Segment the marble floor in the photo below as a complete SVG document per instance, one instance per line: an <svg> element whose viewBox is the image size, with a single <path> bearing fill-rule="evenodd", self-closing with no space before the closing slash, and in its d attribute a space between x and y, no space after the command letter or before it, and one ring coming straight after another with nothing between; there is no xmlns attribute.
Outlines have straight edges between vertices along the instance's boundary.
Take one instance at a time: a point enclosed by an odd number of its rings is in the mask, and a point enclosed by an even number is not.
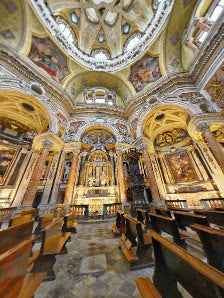
<svg viewBox="0 0 224 298"><path fill-rule="evenodd" d="M100 223L91 223L79 224L77 227L77 234L71 234L71 242L67 243L68 254L57 256L57 260L54 266L54 270L56 275L56 280L49 282L43 282L35 294L34 298L68 298L77 297L82 298L99 297L141 297L135 283L135 279L140 276L152 277L154 269L153 267L134 271L129 271L126 261L118 245L118 240L113 235L111 231L111 222L104 222ZM190 297L189 295L183 294L184 297Z"/></svg>

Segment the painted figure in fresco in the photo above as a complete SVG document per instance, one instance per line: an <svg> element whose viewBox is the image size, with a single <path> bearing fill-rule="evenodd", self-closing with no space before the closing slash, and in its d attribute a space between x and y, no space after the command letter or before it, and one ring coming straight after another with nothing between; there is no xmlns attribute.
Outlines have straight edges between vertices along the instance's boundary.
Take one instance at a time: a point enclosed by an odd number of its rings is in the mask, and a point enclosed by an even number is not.
<svg viewBox="0 0 224 298"><path fill-rule="evenodd" d="M30 59L36 64L43 69L56 81L60 83L62 82L62 81L69 73L67 66L66 59L57 49L51 42L48 38L41 38L33 37L32 42L31 50L29 56Z"/></svg>
<svg viewBox="0 0 224 298"><path fill-rule="evenodd" d="M137 92L143 89L147 84L156 80L160 77L161 77L161 74L159 66L159 61L158 57L151 57L147 54L146 56L141 59L143 60L141 60L132 66L131 70L131 74L129 80L133 85Z"/></svg>

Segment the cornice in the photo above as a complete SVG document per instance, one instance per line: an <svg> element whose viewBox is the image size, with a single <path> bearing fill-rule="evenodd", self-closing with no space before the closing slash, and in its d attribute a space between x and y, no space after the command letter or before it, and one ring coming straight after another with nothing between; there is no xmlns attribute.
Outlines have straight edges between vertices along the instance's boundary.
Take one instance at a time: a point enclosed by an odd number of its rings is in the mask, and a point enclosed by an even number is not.
<svg viewBox="0 0 224 298"><path fill-rule="evenodd" d="M118 106L113 106L94 104L83 104L79 103L81 104L75 104L73 110L73 114L72 112L71 118L75 116L76 114L85 113L103 113L108 115L119 116L126 118L126 116L123 108L117 107Z"/></svg>

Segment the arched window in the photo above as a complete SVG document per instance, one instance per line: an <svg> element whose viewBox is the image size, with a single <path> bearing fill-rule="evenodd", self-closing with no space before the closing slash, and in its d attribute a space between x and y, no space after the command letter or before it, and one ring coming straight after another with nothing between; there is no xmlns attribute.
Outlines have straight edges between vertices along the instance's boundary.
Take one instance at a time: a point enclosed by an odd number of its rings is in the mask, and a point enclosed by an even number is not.
<svg viewBox="0 0 224 298"><path fill-rule="evenodd" d="M124 46L124 52L127 52L134 48L138 43L141 37L141 34L139 33L135 33L129 37Z"/></svg>
<svg viewBox="0 0 224 298"><path fill-rule="evenodd" d="M66 39L71 42L75 44L77 43L77 38L76 40L75 34L73 30L71 28L65 21L59 18L56 19L58 20L56 20L58 24L60 30Z"/></svg>

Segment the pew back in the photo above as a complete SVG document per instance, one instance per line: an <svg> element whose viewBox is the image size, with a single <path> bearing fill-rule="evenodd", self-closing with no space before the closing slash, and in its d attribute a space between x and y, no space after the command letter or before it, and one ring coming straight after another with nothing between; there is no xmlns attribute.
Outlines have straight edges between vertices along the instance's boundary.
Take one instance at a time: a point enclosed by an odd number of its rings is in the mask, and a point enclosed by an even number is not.
<svg viewBox="0 0 224 298"><path fill-rule="evenodd" d="M211 228L196 224L195 224L190 227L196 231L199 237L203 247L205 253L208 259L209 264L221 271L224 272L224 230Z"/></svg>
<svg viewBox="0 0 224 298"><path fill-rule="evenodd" d="M210 226L209 225L208 221L206 217L201 215L196 215L192 213L186 212L181 212L173 211L174 216L177 224L178 228L185 230L186 230L186 227L190 227L190 225L194 224L194 223L203 225L208 226Z"/></svg>
<svg viewBox="0 0 224 298"><path fill-rule="evenodd" d="M203 211L197 210L199 211L195 211L194 210L195 214L199 214L207 217L209 223L215 224L220 226L224 226L224 212L220 211Z"/></svg>
<svg viewBox="0 0 224 298"><path fill-rule="evenodd" d="M181 239L177 225L175 219L151 213L149 213L149 214L151 221L152 229L157 232L160 233L161 231L173 236L173 241L182 246L184 246L186 245L184 239Z"/></svg>
<svg viewBox="0 0 224 298"><path fill-rule="evenodd" d="M0 254L2 254L7 251L11 249L23 241L28 240L31 238L34 222L33 220L20 224L21 225L16 225L12 227L0 231Z"/></svg>
<svg viewBox="0 0 224 298"><path fill-rule="evenodd" d="M207 264L198 259L177 245L159 235L154 231L150 229L149 234L152 238L156 263L153 281L157 289L163 297L171 298L176 297L181 297L177 287L177 281L195 298L223 297L224 281L224 274Z"/></svg>
<svg viewBox="0 0 224 298"><path fill-rule="evenodd" d="M137 211L137 219L145 225L145 228L146 230L151 228L151 224L149 216L148 211L144 209L138 208Z"/></svg>
<svg viewBox="0 0 224 298"><path fill-rule="evenodd" d="M41 231L42 230L44 229L53 222L54 217L54 213L51 213L47 214L41 217L39 217L38 224L35 231L35 234L39 234Z"/></svg>
<svg viewBox="0 0 224 298"><path fill-rule="evenodd" d="M22 215L27 215L31 214L32 216L32 218L37 218L39 214L39 208L34 208L32 209L23 210L21 214Z"/></svg>
<svg viewBox="0 0 224 298"><path fill-rule="evenodd" d="M26 214L28 215L14 216L14 217L10 219L9 223L9 227L16 226L14 225L19 225L21 224L32 220L32 215L30 214Z"/></svg>
<svg viewBox="0 0 224 298"><path fill-rule="evenodd" d="M29 260L32 244L32 240L25 240L17 245L6 252L0 255L0 297L18 297L21 288L24 280L26 276L26 272L27 266Z"/></svg>
<svg viewBox="0 0 224 298"><path fill-rule="evenodd" d="M170 210L169 210L165 208L159 207L155 207L155 210L156 214L169 217L171 218L172 216Z"/></svg>

